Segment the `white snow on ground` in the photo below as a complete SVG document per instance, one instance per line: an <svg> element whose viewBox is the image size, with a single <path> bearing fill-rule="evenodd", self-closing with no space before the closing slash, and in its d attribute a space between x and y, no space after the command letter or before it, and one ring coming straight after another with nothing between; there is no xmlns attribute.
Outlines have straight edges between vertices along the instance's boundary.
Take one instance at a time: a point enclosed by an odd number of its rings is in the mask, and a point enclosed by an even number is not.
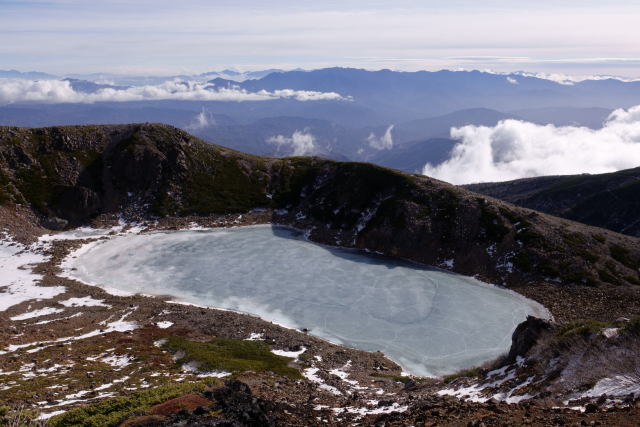
<svg viewBox="0 0 640 427"><path fill-rule="evenodd" d="M53 322L65 320L81 316L83 315L83 312L79 312L72 315L65 317L54 319L49 320L45 320L34 323L34 325L39 325L51 323Z"/></svg>
<svg viewBox="0 0 640 427"><path fill-rule="evenodd" d="M156 326L159 328L164 329L166 329L172 326L173 326L174 323L170 321L159 321L161 322L156 322Z"/></svg>
<svg viewBox="0 0 640 427"><path fill-rule="evenodd" d="M44 307L46 308L39 309L24 313L20 315L14 316L9 319L16 321L25 320L33 318L40 317L52 314L60 313L64 311L63 309L59 309L51 307Z"/></svg>
<svg viewBox="0 0 640 427"><path fill-rule="evenodd" d="M65 399L76 399L92 392L89 390L84 390L82 391L81 391L71 394L65 396Z"/></svg>
<svg viewBox="0 0 640 427"><path fill-rule="evenodd" d="M231 375L231 372L221 371L200 371L198 362L189 362L182 365L181 371L183 372L195 375L199 377L213 377L220 378L225 377Z"/></svg>
<svg viewBox="0 0 640 427"><path fill-rule="evenodd" d="M640 377L633 375L619 375L611 378L605 378L598 381L593 388L584 393L582 397L597 397L605 394L609 396L625 396L632 393L636 394L640 394Z"/></svg>
<svg viewBox="0 0 640 427"><path fill-rule="evenodd" d="M298 360L299 356L306 351L306 347L301 347L301 350L297 351L276 350L271 350L271 352L277 355L286 357L291 358L295 360Z"/></svg>
<svg viewBox="0 0 640 427"><path fill-rule="evenodd" d="M332 386L325 384L324 380L323 380L317 375L319 368L309 368L305 369L303 373L304 377L315 383L319 384L319 388L323 390L327 391L335 395L342 395L342 393L336 388Z"/></svg>
<svg viewBox="0 0 640 427"><path fill-rule="evenodd" d="M123 378L117 379L110 383L106 383L99 386L94 389L94 391L99 391L107 389L111 387L116 384L125 382L126 381L131 377L127 376L124 376Z"/></svg>
<svg viewBox="0 0 640 427"><path fill-rule="evenodd" d="M535 376L530 376L522 383L518 385L510 390L506 394L500 393L492 397L495 399L500 400L505 402L511 404L519 403L520 401L529 399L534 397L528 394L520 394L514 395L514 393L523 388L531 384Z"/></svg>
<svg viewBox="0 0 640 427"><path fill-rule="evenodd" d="M244 340L248 340L251 341L256 340L264 340L264 334L262 333L251 333L249 337Z"/></svg>
<svg viewBox="0 0 640 427"><path fill-rule="evenodd" d="M133 357L129 355L112 355L107 357L103 357L100 361L108 364L115 368L120 369L129 365L133 361Z"/></svg>
<svg viewBox="0 0 640 427"><path fill-rule="evenodd" d="M44 235L39 238L39 242L49 242L59 240L93 239L97 239L108 235L122 231L123 226L116 226L109 229L100 229L89 227L82 227L54 234L50 234Z"/></svg>
<svg viewBox="0 0 640 427"><path fill-rule="evenodd" d="M129 234L137 234L145 230L147 226L141 223L128 223L122 219L119 220L119 225L108 228L104 228L82 227L58 233L44 235L39 238L39 242L45 243L58 240L73 240L81 239L94 240L107 236Z"/></svg>
<svg viewBox="0 0 640 427"><path fill-rule="evenodd" d="M488 374L488 377L499 376L506 374L503 378L498 379L490 383L478 384L473 384L469 386L457 388L445 389L438 391L437 395L449 395L468 401L479 403L483 403L494 397L498 399L502 396L499 394L493 396L482 393L486 389L491 389L515 378L516 369L513 369L507 372L504 367L498 370L492 371ZM514 392L518 387L510 392Z"/></svg>
<svg viewBox="0 0 640 427"><path fill-rule="evenodd" d="M349 375L346 370L350 369L352 361L350 359L342 368L338 369L337 368L329 371L330 374L339 377L343 381L350 385L353 389L362 390L367 389L367 387L360 386L360 384L355 380L349 379Z"/></svg>
<svg viewBox="0 0 640 427"><path fill-rule="evenodd" d="M64 400L60 400L53 404L42 406L40 408L41 410L70 405L77 403L84 403L109 397L113 397L114 393L100 393L93 397L83 399L72 397L71 396L81 397L90 392L91 391L85 391L65 396Z"/></svg>
<svg viewBox="0 0 640 427"><path fill-rule="evenodd" d="M55 411L47 413L42 413L38 416L37 420L46 420L55 416L58 415L62 414L66 412L65 410L59 410Z"/></svg>
<svg viewBox="0 0 640 427"><path fill-rule="evenodd" d="M58 304L68 307L80 307L78 306L94 307L98 306L111 308L111 306L104 303L104 300L93 299L90 295L85 297L75 297L62 301L58 301Z"/></svg>
<svg viewBox="0 0 640 427"><path fill-rule="evenodd" d="M36 284L43 276L33 273L30 268L30 265L44 262L48 259L43 255L28 251L28 247L12 241L8 238L4 237L0 242L0 311L4 311L13 306L34 299L50 299L66 291L65 287L59 286L45 287L37 286Z"/></svg>
<svg viewBox="0 0 640 427"><path fill-rule="evenodd" d="M165 338L163 338L158 340L153 343L154 346L160 348L167 343L168 340Z"/></svg>
<svg viewBox="0 0 640 427"><path fill-rule="evenodd" d="M387 414L395 412L405 412L408 408L408 406L402 406L395 401L392 405L372 408L360 407L353 407L333 408L332 411L337 414L346 413L351 413L360 415L362 417L367 415L376 414ZM372 400L372 404L373 402L378 403Z"/></svg>
<svg viewBox="0 0 640 427"><path fill-rule="evenodd" d="M602 332L603 335L607 338L613 338L617 336L618 336L619 330L619 328L605 328Z"/></svg>
<svg viewBox="0 0 640 427"><path fill-rule="evenodd" d="M118 321L108 323L105 328L96 330L77 336L65 337L50 341L45 341L14 345L7 346L4 350L0 350L0 355L31 347L36 347L25 351L30 352L35 352L54 344L86 339L92 337L107 334L113 332L127 332L138 328L137 322L124 320L131 312L124 314Z"/></svg>

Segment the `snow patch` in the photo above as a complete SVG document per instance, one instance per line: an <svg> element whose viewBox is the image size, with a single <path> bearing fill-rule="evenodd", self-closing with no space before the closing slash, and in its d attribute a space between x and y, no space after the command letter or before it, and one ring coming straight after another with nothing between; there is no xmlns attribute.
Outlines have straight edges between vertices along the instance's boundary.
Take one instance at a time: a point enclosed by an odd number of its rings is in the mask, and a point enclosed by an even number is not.
<svg viewBox="0 0 640 427"><path fill-rule="evenodd" d="M199 363L193 361L183 364L181 368L182 372L187 373L201 377L209 377L222 378L231 375L231 373L226 371L201 371L199 368Z"/></svg>
<svg viewBox="0 0 640 427"><path fill-rule="evenodd" d="M159 321L161 322L156 322L156 326L161 329L166 329L172 326L173 326L174 323L170 321Z"/></svg>
<svg viewBox="0 0 640 427"><path fill-rule="evenodd" d="M0 244L0 311L4 311L13 306L34 299L50 299L67 291L64 286L54 286L46 287L36 285L42 279L41 275L32 272L31 265L47 261L48 257L34 252L35 246L30 247L14 242L5 235Z"/></svg>
<svg viewBox="0 0 640 427"><path fill-rule="evenodd" d="M629 375L620 375L602 379L596 383L594 387L583 394L583 397L597 397L605 394L609 396L626 396L630 394L640 394L640 377Z"/></svg>
<svg viewBox="0 0 640 427"><path fill-rule="evenodd" d="M251 333L249 337L244 340L248 340L251 341L258 340L264 340L264 334L262 333Z"/></svg>
<svg viewBox="0 0 640 427"><path fill-rule="evenodd" d="M46 308L39 309L24 313L20 315L14 316L9 319L16 321L25 320L33 318L40 317L63 312L65 310L51 307L44 307Z"/></svg>
<svg viewBox="0 0 640 427"><path fill-rule="evenodd" d="M487 389L491 389L516 378L516 370L514 369L508 371L505 376L490 383L478 384L474 384L456 389L453 388L449 389L444 389L437 392L437 394L441 396L446 395L453 396L468 401L479 403L483 403L494 397L499 398L500 395L492 396L482 392ZM500 375L500 372L505 373L502 369L499 370L491 371L487 377Z"/></svg>
<svg viewBox="0 0 640 427"><path fill-rule="evenodd" d="M291 358L295 360L298 360L299 356L306 351L306 347L301 347L301 350L297 351L276 350L271 350L271 352L279 356L281 356Z"/></svg>
<svg viewBox="0 0 640 427"><path fill-rule="evenodd" d="M112 355L107 357L103 357L100 361L109 365L115 368L119 368L120 369L127 366L132 362L134 358L129 355Z"/></svg>
<svg viewBox="0 0 640 427"><path fill-rule="evenodd" d="M338 377L344 382L348 384L354 389L363 390L367 388L362 386L355 380L349 379L349 375L346 370L350 369L352 361L350 359L342 368L338 369L333 369L329 371L330 374Z"/></svg>
<svg viewBox="0 0 640 427"><path fill-rule="evenodd" d="M326 384L324 380L317 375L319 368L308 368L303 371L303 376L309 380L319 385L318 387L323 390L327 391L335 395L342 395L342 393L336 388L332 386Z"/></svg>
<svg viewBox="0 0 640 427"><path fill-rule="evenodd" d="M31 353L36 352L50 345L81 340L114 332L125 332L137 329L138 325L137 322L129 321L123 321L130 313L130 312L122 316L120 320L107 324L105 328L93 331L77 336L65 337L54 340L7 346L4 350L0 350L0 355L31 347L36 347L25 351Z"/></svg>
<svg viewBox="0 0 640 427"><path fill-rule="evenodd" d="M44 320L37 322L34 323L34 325L41 325L51 323L53 322L65 320L81 316L83 315L83 312L79 312L72 315L66 317L48 320Z"/></svg>
<svg viewBox="0 0 640 427"><path fill-rule="evenodd" d="M67 307L77 307L81 306L90 307L95 307L97 306L111 308L111 306L104 303L104 300L95 299L90 296L84 297L78 297L70 298L66 300L57 302L57 303Z"/></svg>
<svg viewBox="0 0 640 427"><path fill-rule="evenodd" d="M37 420L47 420L50 418L54 417L54 416L62 414L66 412L66 410L56 410L58 411L54 411L46 413L41 413L37 418Z"/></svg>
<svg viewBox="0 0 640 427"><path fill-rule="evenodd" d="M350 413L359 415L361 417L368 415L389 414L394 412L399 413L404 412L408 410L408 406L401 406L398 402L394 402L388 406L382 406L374 408L360 407L353 407L333 408L332 411L337 414L346 413Z"/></svg>

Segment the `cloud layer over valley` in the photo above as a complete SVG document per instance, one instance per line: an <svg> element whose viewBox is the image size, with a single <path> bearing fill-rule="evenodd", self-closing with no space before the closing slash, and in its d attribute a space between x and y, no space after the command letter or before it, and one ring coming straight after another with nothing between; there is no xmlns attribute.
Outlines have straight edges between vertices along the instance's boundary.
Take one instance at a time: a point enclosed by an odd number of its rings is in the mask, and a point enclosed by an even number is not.
<svg viewBox="0 0 640 427"><path fill-rule="evenodd" d="M437 165L426 164L423 174L456 184L463 184L480 182L503 181L533 176L590 173L605 173L640 166L640 105L627 110L619 109L611 114L601 129L594 130L584 127L542 125L516 120L505 120L492 127L470 125L451 129L451 138L461 141L455 145L449 159Z"/></svg>
<svg viewBox="0 0 640 427"><path fill-rule="evenodd" d="M238 87L219 87L207 82L200 82L180 80L167 81L157 85L148 85L123 88L102 88L92 93L75 90L70 82L66 80L36 80L14 79L0 79L0 102L5 104L26 102L49 103L80 103L146 101L155 100L212 101L261 101L279 99L291 99L299 101L338 100L348 100L336 92L322 92L285 89L270 91L262 90L255 92L249 92Z"/></svg>
<svg viewBox="0 0 640 427"><path fill-rule="evenodd" d="M290 138L283 135L278 135L267 139L267 143L276 144L279 152L284 151L286 156L306 156L313 155L317 153L314 136L306 130L304 131L295 131Z"/></svg>

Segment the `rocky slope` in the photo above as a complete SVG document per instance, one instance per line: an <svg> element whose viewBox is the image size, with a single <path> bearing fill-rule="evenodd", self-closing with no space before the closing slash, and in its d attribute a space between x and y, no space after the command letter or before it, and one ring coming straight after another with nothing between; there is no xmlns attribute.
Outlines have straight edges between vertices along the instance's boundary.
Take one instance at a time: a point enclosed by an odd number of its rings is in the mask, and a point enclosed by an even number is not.
<svg viewBox="0 0 640 427"><path fill-rule="evenodd" d="M556 317L606 317L638 314L640 243L637 239L559 219L476 194L430 178L398 172L368 164L336 162L317 158L272 159L248 155L206 143L180 130L165 125L141 124L136 125L60 127L38 129L0 128L0 203L27 205L38 217L41 225L54 229L77 226L104 215L123 215L130 219L248 212L253 209L269 209L273 214L272 222L285 223L308 229L311 239L330 244L367 249L432 265L438 265L467 275L477 275L488 281L514 287L550 306ZM568 308L566 292L590 297L590 302L577 310ZM617 309L592 308L602 298L601 294L618 296ZM545 290L533 293L531 284Z"/></svg>
<svg viewBox="0 0 640 427"><path fill-rule="evenodd" d="M2 249L13 255L16 278L31 274L32 286L24 279L14 291L45 292L49 295L12 301L0 314L0 373L6 381L0 388L0 419L4 423L26 403L53 416L51 425L223 425L280 424L481 425L518 424L524 416L534 425L588 422L622 425L639 410L635 396L620 402L603 399L609 409L581 414L566 408L551 409L569 398L578 398L576 405L597 404L598 396L573 395L575 390L586 393L618 375L634 379L637 371L637 323L617 318L640 314L638 275L640 245L637 239L528 210L435 180L360 163L343 163L314 158L273 159L247 155L207 143L166 125L144 125L67 127L38 129L0 128L0 229L10 234L1 238ZM381 354L349 349L239 313L176 305L145 295L117 296L59 275L61 261L86 240L49 239L24 247L45 231L87 224L113 226L119 219L145 221L149 230L185 228L193 222L203 226L224 226L273 222L304 228L313 241L365 249L450 269L505 285L546 305L563 326L530 321L515 331L513 353L493 366L442 380L399 377L400 368ZM229 350L233 381L225 382L189 368L191 363L215 364ZM297 355L288 361L273 357L274 350ZM621 363L603 365L615 355ZM120 224L111 233L128 233ZM602 322L568 323L585 318ZM25 270L17 258L32 266Z"/></svg>
<svg viewBox="0 0 640 427"><path fill-rule="evenodd" d="M599 227L634 236L640 236L640 167L612 173L591 175L552 176L522 179L505 182L465 185L467 189L503 200L521 206Z"/></svg>

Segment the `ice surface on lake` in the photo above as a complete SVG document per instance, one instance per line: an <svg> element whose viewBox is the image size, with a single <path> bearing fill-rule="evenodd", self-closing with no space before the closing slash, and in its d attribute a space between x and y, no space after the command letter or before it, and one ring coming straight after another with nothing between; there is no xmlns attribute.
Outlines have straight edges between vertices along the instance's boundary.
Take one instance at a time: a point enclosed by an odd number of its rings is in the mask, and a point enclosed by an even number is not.
<svg viewBox="0 0 640 427"><path fill-rule="evenodd" d="M514 293L481 283L475 279L351 250L331 248L306 241L299 232L279 227L260 226L208 231L190 231L119 236L92 246L66 262L69 274L77 279L125 291L159 295L173 295L182 301L247 312L289 327L308 328L312 334L352 347L371 351L380 350L411 373L418 375L442 375L492 359L508 350L513 329L530 314L544 315L544 309L536 303Z"/></svg>

